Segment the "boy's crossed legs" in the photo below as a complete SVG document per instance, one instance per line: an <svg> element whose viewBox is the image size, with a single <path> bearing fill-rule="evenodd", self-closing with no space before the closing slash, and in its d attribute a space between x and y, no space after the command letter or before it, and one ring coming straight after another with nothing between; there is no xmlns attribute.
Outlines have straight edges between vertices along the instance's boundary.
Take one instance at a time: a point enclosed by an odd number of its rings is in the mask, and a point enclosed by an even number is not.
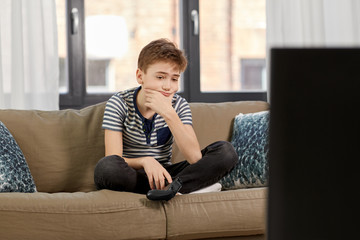
<svg viewBox="0 0 360 240"><path fill-rule="evenodd" d="M185 161L170 165L164 167L174 179L179 178L182 183L182 188L180 189L180 193L189 193L216 183L224 176L231 171L238 161L238 157L231 143L224 141L219 141L211 144L202 150L202 157L198 162L191 164ZM151 189L144 169L136 170L130 167L121 156L114 155L113 155L102 158L95 167L94 179L97 189L107 189L119 191L125 191L145 194Z"/></svg>

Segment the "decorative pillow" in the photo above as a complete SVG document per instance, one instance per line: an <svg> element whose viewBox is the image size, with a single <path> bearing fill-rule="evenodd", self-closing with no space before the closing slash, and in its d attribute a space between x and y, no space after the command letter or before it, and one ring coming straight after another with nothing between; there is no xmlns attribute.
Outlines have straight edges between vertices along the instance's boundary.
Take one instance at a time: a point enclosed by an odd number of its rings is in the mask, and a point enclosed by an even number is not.
<svg viewBox="0 0 360 240"><path fill-rule="evenodd" d="M235 117L232 138L231 142L235 149L238 155L238 163L231 172L220 180L224 190L243 188L258 187L267 186L268 178L268 161L267 157L268 151L268 139L269 117L269 111L263 111L261 112L245 114L240 113Z"/></svg>
<svg viewBox="0 0 360 240"><path fill-rule="evenodd" d="M28 167L27 163L21 150L13 137L9 131L4 124L0 120L0 192L23 192L32 193L37 191L33 178Z"/></svg>

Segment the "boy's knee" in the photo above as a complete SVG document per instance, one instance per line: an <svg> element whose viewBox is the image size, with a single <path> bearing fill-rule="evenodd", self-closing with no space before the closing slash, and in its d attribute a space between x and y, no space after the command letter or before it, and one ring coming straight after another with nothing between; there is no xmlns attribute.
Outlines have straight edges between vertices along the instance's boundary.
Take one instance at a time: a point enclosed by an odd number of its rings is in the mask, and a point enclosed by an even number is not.
<svg viewBox="0 0 360 240"><path fill-rule="evenodd" d="M132 179L136 176L136 172L134 169L130 168L123 158L117 155L110 155L112 156L107 156L103 158L96 164L94 172L94 181L97 189L107 189L121 191L126 191L130 190L133 186Z"/></svg>
<svg viewBox="0 0 360 240"><path fill-rule="evenodd" d="M110 155L112 156L106 156L99 160L95 167L95 168L94 172L95 176L100 175L106 175L111 174L114 170L114 168L118 168L117 167L122 161L125 162L124 159L119 156L115 155Z"/></svg>
<svg viewBox="0 0 360 240"><path fill-rule="evenodd" d="M220 149L221 153L223 157L223 161L224 167L228 169L231 169L237 164L238 160L238 156L233 146L230 142L226 141L219 141Z"/></svg>

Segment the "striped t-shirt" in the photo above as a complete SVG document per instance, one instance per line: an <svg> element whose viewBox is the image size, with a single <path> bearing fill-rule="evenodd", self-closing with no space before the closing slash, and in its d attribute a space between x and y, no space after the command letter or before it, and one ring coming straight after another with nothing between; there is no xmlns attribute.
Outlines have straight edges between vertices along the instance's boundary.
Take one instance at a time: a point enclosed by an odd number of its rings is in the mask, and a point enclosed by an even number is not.
<svg viewBox="0 0 360 240"><path fill-rule="evenodd" d="M107 129L115 131L121 131L123 136L123 157L134 158L149 156L153 157L162 164L169 163L172 155L172 146L174 139L164 119L160 115L155 114L152 120L151 132L148 132L149 127L145 127L148 120L143 117L136 104L136 96L141 87L137 87L114 94L108 101L105 108L104 116L102 125L103 129ZM189 105L186 100L177 94L174 94L172 101L172 105L183 124L188 124L192 125L192 115Z"/></svg>

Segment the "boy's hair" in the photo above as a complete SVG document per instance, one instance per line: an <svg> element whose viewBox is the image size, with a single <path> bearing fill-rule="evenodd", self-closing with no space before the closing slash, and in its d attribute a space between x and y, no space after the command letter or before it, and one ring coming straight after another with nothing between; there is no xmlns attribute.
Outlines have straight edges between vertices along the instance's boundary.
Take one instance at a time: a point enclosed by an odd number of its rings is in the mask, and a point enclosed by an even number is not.
<svg viewBox="0 0 360 240"><path fill-rule="evenodd" d="M168 62L172 63L178 66L180 72L184 72L187 66L187 60L182 51L177 48L176 44L172 42L167 39L161 38L162 39L155 40L146 45L141 51L138 58L138 68L146 73L147 68L152 64L159 61Z"/></svg>

